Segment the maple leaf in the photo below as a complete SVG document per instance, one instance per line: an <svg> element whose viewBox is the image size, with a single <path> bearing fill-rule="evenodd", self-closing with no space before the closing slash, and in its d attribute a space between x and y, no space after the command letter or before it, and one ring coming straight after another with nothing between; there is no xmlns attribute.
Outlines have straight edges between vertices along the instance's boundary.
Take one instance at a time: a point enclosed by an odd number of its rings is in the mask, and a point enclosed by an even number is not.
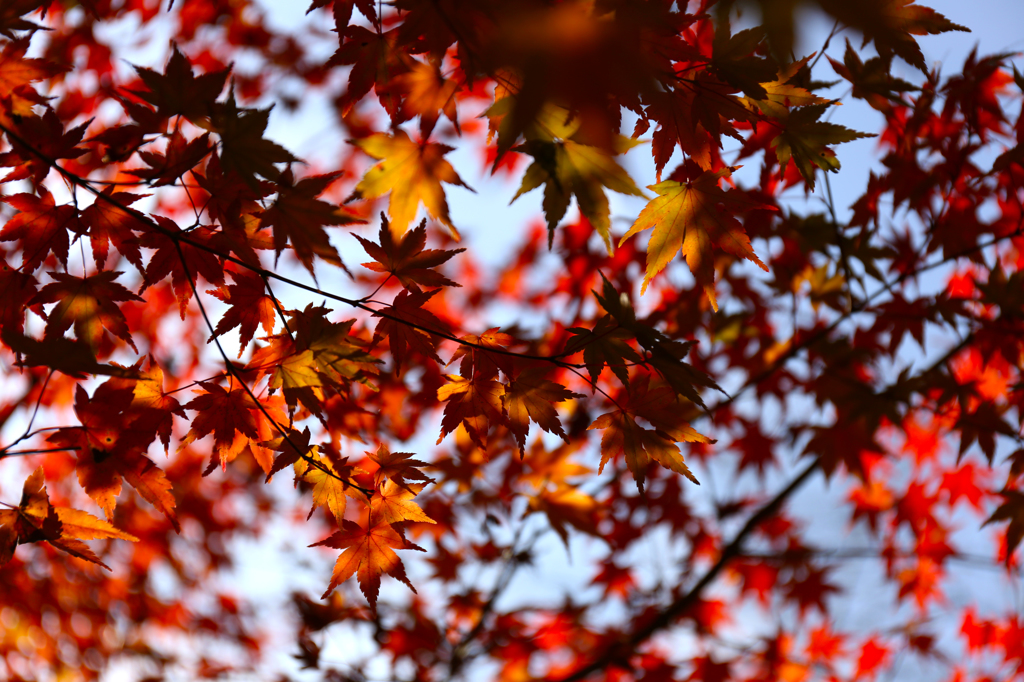
<svg viewBox="0 0 1024 682"><path fill-rule="evenodd" d="M890 61L877 56L864 62L854 50L847 39L843 63L838 62L829 57L829 61L837 74L849 81L853 86L852 95L857 98L864 99L870 106L884 113L891 113L894 104L901 101L897 93L919 90L917 86L892 75Z"/></svg>
<svg viewBox="0 0 1024 682"><path fill-rule="evenodd" d="M809 56L780 68L775 80L759 84L766 94L761 98L747 98L748 105L759 110L762 114L774 118L784 117L789 107L816 105L830 105L830 101L815 95L805 88L797 85L790 83L805 66L813 55Z"/></svg>
<svg viewBox="0 0 1024 682"><path fill-rule="evenodd" d="M262 327L265 333L269 335L273 332L276 315L276 309L273 298L267 294L266 284L259 274L247 271L228 271L235 283L207 292L222 300L230 306L220 319L210 339L210 341L235 327L239 327L240 344L239 358L253 337L258 327Z"/></svg>
<svg viewBox="0 0 1024 682"><path fill-rule="evenodd" d="M123 273L114 271L102 271L92 276L81 278L58 272L47 273L56 281L43 286L29 304L57 303L47 316L46 337L60 337L73 323L77 340L87 342L91 348L96 349L103 337L104 328L127 343L137 352L124 316L116 305L117 301L144 300L114 281Z"/></svg>
<svg viewBox="0 0 1024 682"><path fill-rule="evenodd" d="M16 124L6 123L9 127L16 127L16 137L8 134L7 138L11 145L11 151L0 154L0 167L13 167L13 170L0 180L2 183L31 178L36 185L40 185L51 171L51 162L60 159L75 159L83 154L88 150L76 146L82 139L91 121L87 121L76 127L66 131L61 121L52 109L47 108L41 117L25 113ZM31 147L26 147L19 139L31 144Z"/></svg>
<svg viewBox="0 0 1024 682"><path fill-rule="evenodd" d="M995 439L997 434L1014 437L1017 431L1007 423L1003 416L1005 409L991 402L986 401L978 404L972 412L963 411L958 418L954 427L961 431L959 451L959 457L963 456L973 443L977 442L989 463L993 461L995 450Z"/></svg>
<svg viewBox="0 0 1024 682"><path fill-rule="evenodd" d="M278 195L270 209L255 214L261 221L261 229L272 226L275 253L278 257L290 240L297 259L313 274L313 260L315 256L333 265L345 268L338 253L330 243L323 225L338 225L361 224L366 222L347 210L315 198L325 190L341 173L335 173L309 177L292 184L293 179L290 170L282 174L278 182Z"/></svg>
<svg viewBox="0 0 1024 682"><path fill-rule="evenodd" d="M0 332L3 336L4 342L13 345L7 339L7 335L20 336L24 326L24 318L28 303L36 293L36 279L30 275L13 268L4 261L0 265L0 289L4 294L0 299Z"/></svg>
<svg viewBox="0 0 1024 682"><path fill-rule="evenodd" d="M375 316L382 317L375 330L374 343L385 337L389 339L390 349L398 374L401 370L401 361L411 349L424 356L433 359L440 364L442 362L436 351L438 340L438 336L427 331L446 332L446 325L422 306L440 290L411 293L403 289L395 298L392 305L376 312Z"/></svg>
<svg viewBox="0 0 1024 682"><path fill-rule="evenodd" d="M219 258L209 251L175 238L185 234L174 221L162 216L151 216L166 234L154 231L146 232L139 240L139 246L156 249L146 266L141 294L150 286L170 275L172 287L179 304L180 319L185 320L187 305L193 294L192 284L197 275L202 275L210 284L219 285L224 282L224 268ZM221 234L208 227L198 226L186 233L190 241L207 245L212 251L221 245ZM223 317L217 327L224 323Z"/></svg>
<svg viewBox="0 0 1024 682"><path fill-rule="evenodd" d="M826 477L830 478L840 463L844 463L848 470L862 479L865 478L862 453L871 453L882 454L882 450L875 441L874 434L865 427L864 418L856 420L845 419L830 427L818 427L813 430L815 434L806 447L806 452L818 454L821 467Z"/></svg>
<svg viewBox="0 0 1024 682"><path fill-rule="evenodd" d="M584 355L584 363L587 367L591 380L595 384L605 365L617 376L625 387L629 384L629 365L641 362L642 359L635 349L626 342L635 336L618 324L612 316L606 315L599 319L593 330L574 327L566 330L575 335L568 341L564 352L569 356L582 350Z"/></svg>
<svg viewBox="0 0 1024 682"><path fill-rule="evenodd" d="M281 453L274 460L273 465L267 473L266 482L269 482L275 473L295 464L302 460L310 463L318 452L318 446L310 444L311 433L307 426L303 431L299 432L293 428L275 438L261 443L261 446L277 451Z"/></svg>
<svg viewBox="0 0 1024 682"><path fill-rule="evenodd" d="M659 125L652 135L652 149L658 181L661 181L661 173L674 151L676 145L704 170L711 170L713 166L713 157L716 148L720 147L720 140L707 131L696 117L697 112L694 107L695 92L690 89L682 88L671 91L658 91L645 96L645 115L648 119L656 121ZM640 120L633 136L637 137L645 132L648 124Z"/></svg>
<svg viewBox="0 0 1024 682"><path fill-rule="evenodd" d="M237 108L233 86L226 102L217 104L212 119L213 128L221 138L220 159L224 172L235 171L249 187L256 191L259 185L256 175L271 180L277 180L282 174L274 164L298 161L290 152L280 145L263 137L268 124L271 107L267 109Z"/></svg>
<svg viewBox="0 0 1024 682"><path fill-rule="evenodd" d="M110 244L142 273L143 269L139 240L134 234L133 230L148 231L146 225L135 215L124 208L147 196L114 191L111 185L89 206L82 211L80 218L82 229L88 231L90 242L97 268L102 269L107 258Z"/></svg>
<svg viewBox="0 0 1024 682"><path fill-rule="evenodd" d="M273 248L272 235L258 232L260 221L253 214L263 207L260 201L271 193L271 186L268 182L252 187L236 172L222 168L220 157L216 150L211 155L206 165L205 174L193 170L192 175L208 196L205 197L205 211L221 225L223 238L227 248L237 254L240 259L249 265L258 266L260 262L255 250Z"/></svg>
<svg viewBox="0 0 1024 682"><path fill-rule="evenodd" d="M350 333L355 320L334 323L326 321L327 309L309 306L301 313L289 312L296 331L296 348L308 348L312 355L316 368L322 378L337 389L346 391L352 381L361 382L372 390L377 390L369 380L369 375L377 374L383 361L373 356L367 350L370 343Z"/></svg>
<svg viewBox="0 0 1024 682"><path fill-rule="evenodd" d="M784 584L784 589L787 597L798 604L801 615L808 609L813 607L823 614L829 612L826 601L830 594L841 592L841 589L827 582L831 568L827 567L819 569L808 565L805 574L799 577L795 576Z"/></svg>
<svg viewBox="0 0 1024 682"><path fill-rule="evenodd" d="M55 508L50 502L46 491L43 468L39 467L25 480L19 507L12 509L0 509L0 566L10 560L18 544L23 544L44 541L69 554L109 569L81 540L96 539L119 539L136 542L138 538L119 530L107 522L84 511L61 507Z"/></svg>
<svg viewBox="0 0 1024 682"><path fill-rule="evenodd" d="M434 482L417 468L427 466L426 462L414 459L412 453L398 452L391 452L387 446L381 443L376 452L366 452L367 457L377 464L379 468L374 474L374 485L379 487L385 478L394 482L401 487L407 487L411 484L407 480L427 482Z"/></svg>
<svg viewBox="0 0 1024 682"><path fill-rule="evenodd" d="M776 73L777 67L773 60L755 55L755 51L765 38L765 30L760 27L749 28L730 35L728 21L719 21L717 27L712 48L711 68L722 80L742 90L747 97L760 100L766 98L766 90L762 84L771 80Z"/></svg>
<svg viewBox="0 0 1024 682"><path fill-rule="evenodd" d="M773 450L776 441L764 435L757 421L739 420L744 427L744 435L734 440L733 444L735 448L741 452L741 459L738 465L739 472L749 468L755 468L759 477L763 479L766 466L777 463Z"/></svg>
<svg viewBox="0 0 1024 682"><path fill-rule="evenodd" d="M46 99L38 94L30 85L35 82L53 77L67 70L51 62L42 59L25 57L29 44L29 39L15 40L13 38L0 49L0 93L4 93L3 97L11 100L9 105L11 113L20 116L30 116L34 105L46 103Z"/></svg>
<svg viewBox="0 0 1024 682"><path fill-rule="evenodd" d="M523 472L519 478L522 482L532 486L538 492L552 484L556 486L566 485L573 486L569 480L593 473L591 468L570 460L571 456L579 452L581 444L577 441L571 441L549 451L545 448L541 439L535 439L527 456L522 458Z"/></svg>
<svg viewBox="0 0 1024 682"><path fill-rule="evenodd" d="M230 69L195 76L190 63L174 44L172 54L162 74L147 68L135 67L136 72L149 91L135 93L144 100L154 105L162 116L169 118L180 114L195 124L199 124L213 115L215 101L223 89Z"/></svg>
<svg viewBox="0 0 1024 682"><path fill-rule="evenodd" d="M532 368L522 372L508 385L503 396L504 405L508 415L509 427L518 444L521 457L525 455L525 442L531 420L538 424L543 430L557 435L568 443L568 438L564 432L553 404L584 396L572 392L565 387L545 378L547 371L543 368Z"/></svg>
<svg viewBox="0 0 1024 682"><path fill-rule="evenodd" d="M343 521L348 497L364 499L362 494L350 481L353 476L366 473L360 468L347 464L347 458L340 460L337 466L328 458L314 452L310 454L310 460L317 463L316 467L309 460L303 459L295 463L295 474L314 487L312 491L313 503L307 519L311 518L316 509L320 507L326 507L340 525Z"/></svg>
<svg viewBox="0 0 1024 682"><path fill-rule="evenodd" d="M390 192L388 211L391 218L390 228L397 235L403 234L415 216L420 203L424 204L430 216L442 222L457 240L460 234L451 221L442 182L461 186L472 191L461 179L452 166L442 157L454 148L444 145L425 142L419 143L412 141L404 131L400 129L393 135L375 133L365 138L351 141L368 155L382 162L369 169L357 185L349 200L380 197Z"/></svg>
<svg viewBox="0 0 1024 682"><path fill-rule="evenodd" d="M5 203L12 207L16 213L5 225L0 233L0 241L17 241L22 251L22 262L21 269L26 272L31 272L37 268L51 252L56 256L59 262L66 266L70 242L68 232L68 227L76 217L77 212L74 206L68 205L57 206L51 194L41 187L39 197L31 194L18 194L0 198Z"/></svg>
<svg viewBox="0 0 1024 682"><path fill-rule="evenodd" d="M151 168L130 169L125 172L148 181L154 186L174 184L187 172L196 167L211 150L208 132L188 142L179 130L174 129L163 154L141 150L137 151L139 156Z"/></svg>
<svg viewBox="0 0 1024 682"><path fill-rule="evenodd" d="M404 486L400 485L393 479L389 479L374 492L370 504L370 524L375 525L382 522L390 524L406 522L414 522L436 524L436 521L427 516L419 505L411 500L421 490L421 485Z"/></svg>
<svg viewBox="0 0 1024 682"><path fill-rule="evenodd" d="M620 246L630 237L653 226L654 231L647 245L647 267L641 293L645 292L651 281L681 250L698 285L702 286L714 310L718 309L714 288L714 264L711 250L712 244L735 256L752 261L766 271L767 267L753 251L742 225L734 216L734 212L758 209L771 209L771 207L749 199L736 191L726 192L719 187L719 179L731 176L731 170L727 168L715 172L705 171L687 183L670 180L648 187L658 194L641 212L629 231L620 239Z"/></svg>
<svg viewBox="0 0 1024 682"><path fill-rule="evenodd" d="M287 405L293 410L299 401L314 414L320 415L324 383L318 371L312 350L296 351L289 335L274 337L273 341L280 341L284 344L280 348L270 345L256 352L248 368L273 366L268 386L272 389L282 389ZM264 355L262 351L269 351L269 355Z"/></svg>
<svg viewBox="0 0 1024 682"><path fill-rule="evenodd" d="M532 155L535 160L527 169L512 202L525 193L544 185L543 207L548 226L549 248L552 244L555 229L567 210L572 196L575 196L581 213L588 219L604 240L608 251L612 252L610 232L610 207L603 186L623 194L644 197L643 193L628 174L606 150L566 139L560 142L529 140L514 150ZM617 152L623 152L637 142L621 138Z"/></svg>
<svg viewBox="0 0 1024 682"><path fill-rule="evenodd" d="M397 243L383 212L381 218L381 225L378 238L379 244L370 241L358 235L354 235L366 252L377 262L361 264L374 272L386 272L396 277L403 287L415 293L420 292L419 285L434 287L449 286L458 287L462 286L433 269L466 249L462 248L452 250L424 249L426 242L426 220L424 219L417 228L404 234Z"/></svg>
<svg viewBox="0 0 1024 682"><path fill-rule="evenodd" d="M456 350L448 364L462 358L459 368L460 373L463 377L477 379L497 379L499 371L509 379L513 373L512 357L505 352L492 352L496 351L505 351L514 341L513 336L498 331L498 328L491 328L479 336L471 334L464 335L460 339L463 343Z"/></svg>
<svg viewBox="0 0 1024 682"><path fill-rule="evenodd" d="M546 487L537 494L529 498L529 511L540 512L546 515L552 528L559 536L568 550L569 544L567 525L593 536L600 537L597 525L596 513L599 508L597 501L589 495L572 486L560 484L551 489Z"/></svg>
<svg viewBox="0 0 1024 682"><path fill-rule="evenodd" d="M181 448L209 434L214 436L213 457L206 473L210 473L218 465L224 466L248 447L263 470L268 473L273 466L272 455L258 443L271 440L273 432L270 420L282 423L287 421L281 411L268 400L259 405L244 388L227 389L216 384L201 382L202 393L185 405L184 409L198 412L192 421L190 429L181 443ZM264 409L269 414L269 418L263 413Z"/></svg>
<svg viewBox="0 0 1024 682"><path fill-rule="evenodd" d="M342 105L349 109L374 87L380 103L393 119L398 114L400 103L396 93L387 85L409 70L409 56L396 47L398 30L375 32L361 26L349 26L339 32L339 37L343 37L343 42L330 60L329 64L353 65L348 78L348 87L342 98Z"/></svg>
<svg viewBox="0 0 1024 682"><path fill-rule="evenodd" d="M621 453L626 456L626 466L632 471L638 487L643 491L643 481L646 476L647 464L655 452L664 455L674 444L651 431L640 426L628 413L620 411L602 415L588 428L604 430L601 436L601 469L613 457Z"/></svg>
<svg viewBox="0 0 1024 682"><path fill-rule="evenodd" d="M164 374L162 368L154 362L151 355L149 370L141 371L134 377L133 396L131 408L140 412L147 421L152 426L163 443L166 452L168 448L173 425L172 414L186 419L186 414L177 399L164 392ZM141 365L141 361L135 367Z"/></svg>
<svg viewBox="0 0 1024 682"><path fill-rule="evenodd" d="M175 513L176 502L171 492L172 484L162 469L149 459L141 455L126 456L123 460L112 460L111 470L115 468L117 473L112 476L115 481L118 474L135 489L137 493L168 518L176 532L180 533L180 526ZM77 468L81 482L85 468L102 469L102 463L97 461L97 452L91 452L92 462L88 458L80 459ZM105 474L94 470L85 474L87 481L94 480L97 475L102 479ZM119 491L120 482L115 485ZM112 511L113 504L111 499L110 507ZM97 500L97 496L92 496Z"/></svg>
<svg viewBox="0 0 1024 682"><path fill-rule="evenodd" d="M700 484L686 465L675 443L682 442L713 443L713 440L699 433L680 417L682 410L674 391L665 385L649 389L649 377L643 377L631 383L629 399L625 406L621 409L601 415L589 426L588 430L603 429L601 445L602 457L599 473L611 458L623 454L641 492L643 488L648 463L652 459L669 469L685 476L693 482ZM656 429L647 429L636 422L637 417L645 419Z"/></svg>
<svg viewBox="0 0 1024 682"><path fill-rule="evenodd" d="M482 449L486 449L486 437L491 425L505 422L502 402L506 387L497 381L486 379L472 379L457 375L446 375L449 381L438 389L438 400L446 402L438 444L461 424L474 442Z"/></svg>
<svg viewBox="0 0 1024 682"><path fill-rule="evenodd" d="M894 54L926 73L927 69L924 57L913 35L937 34L950 31L971 32L968 28L950 22L946 17L932 9L914 4L916 0L865 0L852 5L842 0L817 0L825 10L844 23L862 32L864 36L864 45L873 40L880 57L885 58Z"/></svg>
<svg viewBox="0 0 1024 682"><path fill-rule="evenodd" d="M600 304L618 324L634 336L636 340L649 354L643 361L654 368L677 394L704 408L704 403L696 387L701 386L721 391L720 387L706 374L697 370L687 363L685 359L696 342L681 342L673 340L654 327L637 320L636 313L627 295L617 292L614 286L602 275L603 284L601 293L593 292ZM629 381L624 379L622 383L628 387Z"/></svg>
<svg viewBox="0 0 1024 682"><path fill-rule="evenodd" d="M858 132L839 125L818 120L827 109L827 105L810 105L789 113L778 120L784 130L771 142L783 170L791 159L794 162L810 189L814 188L814 167L827 171L838 171L841 163L827 146L875 136L871 134Z"/></svg>
<svg viewBox="0 0 1024 682"><path fill-rule="evenodd" d="M81 385L76 386L74 410L82 426L59 429L48 437L50 443L77 451L78 461L75 467L79 481L85 491L104 511L108 519L112 517L116 499L122 488L122 480L126 481L146 500L166 516L178 533L180 528L175 512L176 503L171 491L171 484L165 473L143 454L156 435L157 427L146 416L130 409L134 396L133 383L113 379L98 387L91 399Z"/></svg>
<svg viewBox="0 0 1024 682"><path fill-rule="evenodd" d="M356 574L362 592L367 599L372 610L376 613L376 604L382 575L387 574L404 583L415 593L415 589L406 576L404 566L394 549L407 549L426 551L411 543L388 523L382 520L366 529L347 519L342 523L342 530L311 546L324 546L345 550L339 557L335 565L330 583L322 598L326 599L337 586Z"/></svg>
<svg viewBox="0 0 1024 682"><path fill-rule="evenodd" d="M441 112L454 124L457 132L461 133L456 112L456 95L459 89L459 83L454 80L444 79L437 65L413 60L413 64L410 70L396 77L393 81L395 89L403 94L401 110L405 118L420 117L420 133L423 139L429 138Z"/></svg>

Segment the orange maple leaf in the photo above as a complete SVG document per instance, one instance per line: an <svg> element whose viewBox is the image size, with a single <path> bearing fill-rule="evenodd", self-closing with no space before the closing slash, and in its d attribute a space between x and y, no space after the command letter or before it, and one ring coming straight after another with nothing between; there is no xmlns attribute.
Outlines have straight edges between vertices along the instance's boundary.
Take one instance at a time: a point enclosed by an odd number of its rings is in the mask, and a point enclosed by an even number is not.
<svg viewBox="0 0 1024 682"><path fill-rule="evenodd" d="M411 500L422 489L422 485L406 486L401 486L393 480L388 480L375 491L370 501L370 524L376 524L382 522L393 524L404 522L417 522L435 524L436 521L427 516L419 505Z"/></svg>
<svg viewBox="0 0 1024 682"><path fill-rule="evenodd" d="M406 576L404 566L394 549L404 549L425 550L411 543L398 531L387 522L381 521L367 528L346 519L342 524L342 530L311 546L324 546L345 550L339 557L335 565L330 583L322 598L326 598L341 583L356 575L362 592L367 599L372 610L376 612L376 604L382 575L387 574L404 583L415 593L415 589Z"/></svg>
<svg viewBox="0 0 1024 682"><path fill-rule="evenodd" d="M456 375L445 375L450 382L437 389L438 400L446 402L438 444L461 424L474 442L482 449L486 449L486 438L491 425L505 422L502 401L505 391L505 385L489 379L472 379Z"/></svg>
<svg viewBox="0 0 1024 682"><path fill-rule="evenodd" d="M490 379L497 379L499 371L508 378L513 374L513 357L505 351L515 341L511 335L501 332L496 327L487 330L481 335L468 334L459 338L463 343L454 352L448 364L462 358L459 368L460 375L477 380Z"/></svg>
<svg viewBox="0 0 1024 682"><path fill-rule="evenodd" d="M4 97L11 97L11 113L20 116L30 115L34 105L46 103L46 99L37 93L29 84L52 77L66 70L51 62L36 58L28 58L24 56L29 46L29 39L8 41L0 53L0 92L5 93Z"/></svg>
<svg viewBox="0 0 1024 682"><path fill-rule="evenodd" d="M239 358L253 337L257 328L261 326L267 335L273 333L276 311L273 298L267 294L265 282L258 274L246 271L229 271L234 283L207 292L226 302L230 306L220 319L210 340L225 333L235 327L239 327L240 345Z"/></svg>
<svg viewBox="0 0 1024 682"><path fill-rule="evenodd" d="M456 111L456 95L459 89L459 82L444 78L437 65L412 60L412 68L394 79L395 89L404 94L401 109L404 118L420 117L420 134L425 139L429 138L441 112L454 124L457 132L461 134Z"/></svg>
<svg viewBox="0 0 1024 682"><path fill-rule="evenodd" d="M209 474L219 465L224 467L240 453L248 448L263 470L268 473L273 465L273 455L259 444L272 439L275 433L271 420L281 423L288 422L281 407L280 398L265 400L258 405L244 388L226 389L216 384L200 382L202 393L185 405L184 409L198 412L193 419L191 428L181 443L181 448L211 433L215 436L211 462L205 473Z"/></svg>
<svg viewBox="0 0 1024 682"><path fill-rule="evenodd" d="M81 540L92 539L119 539L136 542L138 538L119 530L107 522L84 511L62 507L56 508L50 503L46 492L43 467L38 467L24 482L21 500L17 508L0 510L0 567L12 558L17 545L43 541L69 554L109 569Z"/></svg>
<svg viewBox="0 0 1024 682"><path fill-rule="evenodd" d="M595 499L573 486L559 484L552 489L545 487L537 495L530 497L529 504L530 511L542 512L546 515L551 526L568 548L568 537L567 524L587 534L600 537L597 526L599 506Z"/></svg>
<svg viewBox="0 0 1024 682"><path fill-rule="evenodd" d="M326 507L336 519L339 524L343 522L348 497L365 499L360 490L350 483L351 476L366 473L363 469L347 464L347 458L341 459L335 464L329 457L324 457L318 452L310 452L309 457L316 465L305 459L295 462L295 473L314 488L312 490L313 504L306 519L311 518L317 507Z"/></svg>

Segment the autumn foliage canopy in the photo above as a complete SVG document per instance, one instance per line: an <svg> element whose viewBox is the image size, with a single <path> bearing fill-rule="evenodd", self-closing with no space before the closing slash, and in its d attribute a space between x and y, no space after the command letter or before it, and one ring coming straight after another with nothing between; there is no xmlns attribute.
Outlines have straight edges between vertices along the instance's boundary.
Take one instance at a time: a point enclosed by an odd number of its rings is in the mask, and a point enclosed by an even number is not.
<svg viewBox="0 0 1024 682"><path fill-rule="evenodd" d="M91 680L115 670L131 679L767 681L928 679L958 681L1024 679L1024 622L1013 592L1024 534L1024 117L1024 81L1009 54L972 53L960 70L928 64L918 40L966 28L911 0L388 0L315 0L286 27L256 0L0 0L0 679ZM880 160L850 207L834 200L846 143L865 138ZM811 11L833 28L809 55L796 18Z"/></svg>

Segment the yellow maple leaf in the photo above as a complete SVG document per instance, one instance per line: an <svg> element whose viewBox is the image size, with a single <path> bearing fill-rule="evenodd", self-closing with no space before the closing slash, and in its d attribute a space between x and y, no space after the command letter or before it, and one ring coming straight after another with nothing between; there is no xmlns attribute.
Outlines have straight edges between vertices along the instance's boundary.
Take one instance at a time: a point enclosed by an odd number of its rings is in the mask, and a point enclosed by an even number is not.
<svg viewBox="0 0 1024 682"><path fill-rule="evenodd" d="M716 172L705 171L689 182L665 181L648 187L659 195L642 210L637 219L620 243L637 233L653 227L654 231L647 246L647 268L642 288L642 294L652 280L681 250L698 284L702 286L714 309L718 310L714 289L714 263L711 249L712 245L734 255L754 262L767 272L767 267L754 253L742 225L734 216L736 211L771 207L749 200L739 193L723 191L718 184L720 178L730 176L731 170L727 168ZM721 210L718 205L725 205L729 210Z"/></svg>
<svg viewBox="0 0 1024 682"><path fill-rule="evenodd" d="M461 179L452 166L442 157L454 148L446 145L414 141L401 129L392 136L380 132L352 142L370 156L381 161L367 172L357 185L351 198L377 198L390 192L389 209L391 231L397 236L403 235L414 218L421 202L431 216L447 226L455 238L459 240L459 232L451 222L442 182L463 186L472 191Z"/></svg>

